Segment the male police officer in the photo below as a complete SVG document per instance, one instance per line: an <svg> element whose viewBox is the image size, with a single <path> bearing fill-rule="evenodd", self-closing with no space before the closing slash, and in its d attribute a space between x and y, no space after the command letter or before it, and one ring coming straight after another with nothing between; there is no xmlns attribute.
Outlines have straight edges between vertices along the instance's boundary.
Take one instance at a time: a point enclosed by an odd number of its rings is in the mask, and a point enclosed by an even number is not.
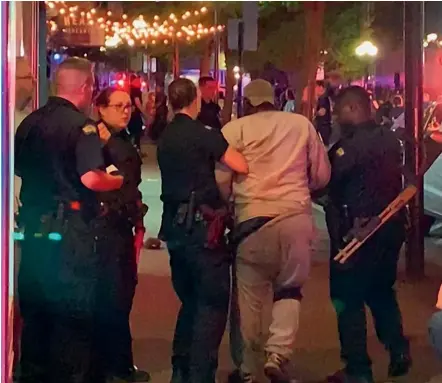
<svg viewBox="0 0 442 383"><path fill-rule="evenodd" d="M78 58L69 58L59 66L55 75L55 87L56 97L51 97L46 105L29 115L18 128L16 134L15 173L22 178L20 220L24 235L18 285L20 308L23 319L21 370L19 382L58 383L100 383L105 381L100 366L95 337L95 314L97 285L100 281L100 257L95 254L96 241L93 223L99 211L95 192L119 189L124 179L118 175L111 175L102 170L104 165L101 146L96 127L90 123L82 112L90 108L94 81L91 62Z"/></svg>
<svg viewBox="0 0 442 383"><path fill-rule="evenodd" d="M345 369L327 378L331 382L373 382L370 359L366 347L366 320L364 303L369 307L374 317L377 335L390 354L389 377L394 378L407 374L411 363L408 342L403 334L401 315L396 298L394 287L399 252L404 238L404 219L399 213L376 234L344 265L331 260L330 271L330 292L332 301L337 313L341 348L341 357L346 365ZM363 88L354 86L346 89L338 96L336 107L338 122L341 126L342 138L331 148L330 157L332 168L331 181L329 185L329 204L326 208L327 223L331 239L331 258L333 258L344 244L342 239L355 222L362 222L368 218L378 215L401 191L401 158L400 143L390 130L375 125L371 118L371 103L369 95Z"/></svg>
<svg viewBox="0 0 442 383"><path fill-rule="evenodd" d="M201 93L201 108L198 118L204 125L209 126L214 129L221 130L222 126L220 119L220 106L214 101L216 96L217 88L217 83L213 77L209 76L203 76L199 79L198 83Z"/></svg>
<svg viewBox="0 0 442 383"><path fill-rule="evenodd" d="M230 264L231 258L222 239L224 232L227 213L216 184L214 172L215 161L220 161L238 172L247 173L248 167L242 155L230 147L221 134L197 121L200 104L200 93L191 80L180 78L169 84L169 103L175 114L173 121L166 127L158 143L158 161L161 172L163 211L162 234L166 240L170 256L173 286L182 304L177 321L174 340L172 361L174 372L171 382L214 383L218 360L218 351L225 327L228 309L230 285Z"/></svg>
<svg viewBox="0 0 442 383"><path fill-rule="evenodd" d="M286 366L292 355L299 321L301 289L309 274L310 268L311 245L314 231L310 190L323 189L330 179L330 166L326 151L313 126L304 116L278 111L274 105L273 89L269 82L259 79L247 85L244 91L246 116L231 122L224 127L222 132L228 143L242 152L249 162L250 171L248 176L232 177L231 171L217 169L216 179L227 201L232 193L234 200L236 224L232 241L237 246L236 259L236 271L241 337L244 341L244 349L240 358L233 354L238 369L236 381L253 383L260 375L255 365L265 351L267 359L264 368L268 377L277 381L288 378ZM267 306L272 313L269 338L265 340L265 350L261 350L262 325ZM230 381L236 380L233 373ZM239 343L233 336L233 343ZM235 330L236 322L230 331Z"/></svg>

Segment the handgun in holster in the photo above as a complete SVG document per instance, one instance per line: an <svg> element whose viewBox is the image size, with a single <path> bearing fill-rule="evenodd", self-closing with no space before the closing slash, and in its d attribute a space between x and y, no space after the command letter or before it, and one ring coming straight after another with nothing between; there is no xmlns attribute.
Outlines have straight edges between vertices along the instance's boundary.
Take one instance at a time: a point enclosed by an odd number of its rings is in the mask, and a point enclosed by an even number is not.
<svg viewBox="0 0 442 383"><path fill-rule="evenodd" d="M339 232L340 239L340 243L345 246L351 239L348 235L352 228L354 223L353 220L352 216L351 216L347 205L342 205L339 210L339 222L340 220L339 226L340 234Z"/></svg>
<svg viewBox="0 0 442 383"><path fill-rule="evenodd" d="M189 202L185 203L179 205L174 219L174 225L179 226L184 226L186 233L190 233L193 227L196 211L196 194L193 190L190 195Z"/></svg>
<svg viewBox="0 0 442 383"><path fill-rule="evenodd" d="M33 224L28 228L35 238L47 238L51 239L60 240L65 230L65 208L64 203L60 202L57 206L57 211L43 214L40 215L38 224Z"/></svg>
<svg viewBox="0 0 442 383"><path fill-rule="evenodd" d="M185 229L188 234L192 230L195 218L196 208L196 195L195 191L192 191L190 197L185 220Z"/></svg>
<svg viewBox="0 0 442 383"><path fill-rule="evenodd" d="M57 233L62 234L65 230L65 207L64 203L60 202L58 205L56 214L50 214L46 216L42 216L43 219L43 217L47 217L47 219L44 233L48 234L51 233Z"/></svg>

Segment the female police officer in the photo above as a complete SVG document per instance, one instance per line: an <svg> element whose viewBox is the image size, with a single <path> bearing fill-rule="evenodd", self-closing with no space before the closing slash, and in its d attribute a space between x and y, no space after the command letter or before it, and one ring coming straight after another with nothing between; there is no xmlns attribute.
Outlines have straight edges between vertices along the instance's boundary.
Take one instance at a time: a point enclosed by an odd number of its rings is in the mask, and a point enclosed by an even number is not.
<svg viewBox="0 0 442 383"><path fill-rule="evenodd" d="M144 234L142 195L138 189L141 179L141 169L142 161L136 147L131 142L130 137L126 130L127 125L130 119L132 106L129 94L120 90L107 88L98 95L95 103L101 120L98 125L100 137L104 145L104 156L107 166L114 165L125 177L125 182L120 190L101 194L99 198L103 206L102 233L106 240L98 251L108 255L108 261L103 272L106 276L106 282L102 286L101 307L102 355L107 373L110 378L115 377L121 380L131 382L143 382L149 380L149 374L133 367L132 340L130 331L129 318L137 281L137 257L141 247ZM118 297L108 301L109 296ZM111 303L117 301L117 305Z"/></svg>
<svg viewBox="0 0 442 383"><path fill-rule="evenodd" d="M230 147L221 134L196 120L200 107L200 94L195 85L188 79L180 78L170 84L168 93L170 105L176 116L165 129L158 143L158 161L161 172L163 211L162 234L166 240L170 256L173 286L182 304L177 321L173 345L173 373L172 382L214 383L218 359L218 350L225 327L228 309L230 285L230 256L221 239L223 234L222 215L223 202L217 187L214 174L215 161L220 161L239 173L247 174L248 167L242 155Z"/></svg>

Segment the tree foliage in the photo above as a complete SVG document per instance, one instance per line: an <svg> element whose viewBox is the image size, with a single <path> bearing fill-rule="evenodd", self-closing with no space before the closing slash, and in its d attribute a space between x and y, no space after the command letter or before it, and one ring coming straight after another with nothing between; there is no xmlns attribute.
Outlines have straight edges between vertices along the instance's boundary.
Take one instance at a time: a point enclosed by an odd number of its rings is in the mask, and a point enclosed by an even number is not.
<svg viewBox="0 0 442 383"><path fill-rule="evenodd" d="M244 63L247 71L261 71L266 64L271 64L281 70L292 72L300 70L303 60L305 29L303 13L303 8L298 1L261 1L259 9L258 38L258 52L244 52ZM327 69L340 71L344 76L353 77L361 75L365 69L366 63L354 54L355 49L360 42L373 36L369 28L361 28L362 7L360 2L326 2L326 16L323 30L324 36L324 49L329 53L324 57ZM125 2L126 12L130 15L136 15L140 13L147 15L158 15L162 18L167 17L170 13L181 14L188 10L205 6L209 7L210 12L201 19L202 24L214 24L213 9L217 9L219 23L227 24L228 19L241 17L242 2L179 2L167 1L165 2ZM180 45L180 53L182 57L200 55L204 52L207 42L206 38L190 44L185 42ZM147 48L155 55L171 56L172 46L159 45Z"/></svg>
<svg viewBox="0 0 442 383"><path fill-rule="evenodd" d="M344 77L353 78L363 74L367 65L367 59L356 56L355 51L356 47L363 41L372 39L372 29L361 24L362 7L362 3L358 2L349 2L338 6L329 6L327 9L327 16L325 20L324 31L324 48L327 52L326 59L326 65L329 70L339 70Z"/></svg>

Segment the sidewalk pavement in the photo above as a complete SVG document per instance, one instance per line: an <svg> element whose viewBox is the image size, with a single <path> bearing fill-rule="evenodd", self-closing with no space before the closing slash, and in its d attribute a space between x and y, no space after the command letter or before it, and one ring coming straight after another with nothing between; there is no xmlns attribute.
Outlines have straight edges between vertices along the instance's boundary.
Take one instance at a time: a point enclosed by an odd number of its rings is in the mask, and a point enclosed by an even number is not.
<svg viewBox="0 0 442 383"><path fill-rule="evenodd" d="M152 383L169 383L171 371L170 366L171 344L176 316L179 305L171 285L167 251L162 250L143 250L139 267L139 281L132 316L135 361L138 367L152 372ZM323 214L319 208L314 213L318 229L314 250L313 263L310 281L305 287L300 326L293 363L296 371L303 382L321 382L326 375L340 368L338 340L335 313L329 299L328 290L328 241ZM419 282L410 282L405 279L402 260L399 271L397 287L399 300L403 311L405 332L410 337L414 364L407 381L411 383L425 383L442 372L442 365L436 359L428 343L427 330L427 321L433 312L438 290L442 279L442 244L435 240L426 240L426 278ZM150 154L143 171L143 179L142 190L144 198L150 208L146 222L150 235L155 236L159 228L161 205L159 200L160 182L157 166L151 160L155 157ZM368 330L369 350L372 356L375 376L379 382L386 380L388 361L388 355L377 341L370 317ZM225 336L220 351L219 382L226 382L228 373L232 367L229 355L228 337ZM442 376L431 382L442 383Z"/></svg>

